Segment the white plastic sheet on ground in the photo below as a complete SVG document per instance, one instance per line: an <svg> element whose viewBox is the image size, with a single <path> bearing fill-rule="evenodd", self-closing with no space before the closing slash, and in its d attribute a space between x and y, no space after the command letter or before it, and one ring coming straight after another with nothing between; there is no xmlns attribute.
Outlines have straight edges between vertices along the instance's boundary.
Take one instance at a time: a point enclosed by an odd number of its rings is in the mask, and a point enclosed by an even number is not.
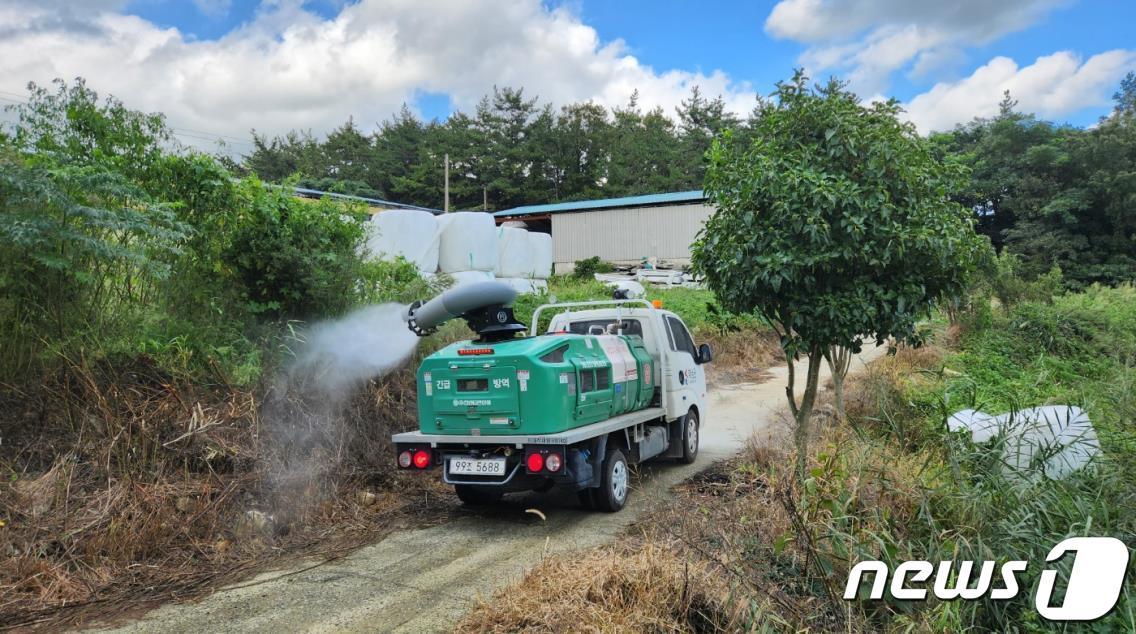
<svg viewBox="0 0 1136 634"><path fill-rule="evenodd" d="M999 437L1003 438L1003 460L1007 473L1020 474L1038 468L1050 479L1061 479L1085 467L1100 451L1100 445L1093 426L1086 413L1077 406L1055 405L1027 409L996 416L970 409L954 413L948 420L948 427L951 431L968 430L973 443L985 443Z"/></svg>
<svg viewBox="0 0 1136 634"><path fill-rule="evenodd" d="M532 242L526 230L518 228L501 226L498 230L498 259L495 275L500 278L531 278L534 268Z"/></svg>
<svg viewBox="0 0 1136 634"><path fill-rule="evenodd" d="M424 273L432 273L437 270L439 257L439 239L438 224L433 214L425 211L413 210L389 210L376 213L367 224L367 238L366 247L371 257L394 260L398 255L404 257Z"/></svg>
<svg viewBox="0 0 1136 634"><path fill-rule="evenodd" d="M498 263L497 227L493 218L490 214L482 212L456 212L439 216L437 220L440 226L439 257L439 268L442 272L451 273L462 271L494 271Z"/></svg>
<svg viewBox="0 0 1136 634"><path fill-rule="evenodd" d="M528 232L530 243L532 262L532 272L523 276L543 280L547 280L551 275L553 264L553 242L550 234L535 232Z"/></svg>
<svg viewBox="0 0 1136 634"><path fill-rule="evenodd" d="M492 271L457 271L447 273L453 280L453 284L451 288L454 288L472 283L495 280L495 276Z"/></svg>

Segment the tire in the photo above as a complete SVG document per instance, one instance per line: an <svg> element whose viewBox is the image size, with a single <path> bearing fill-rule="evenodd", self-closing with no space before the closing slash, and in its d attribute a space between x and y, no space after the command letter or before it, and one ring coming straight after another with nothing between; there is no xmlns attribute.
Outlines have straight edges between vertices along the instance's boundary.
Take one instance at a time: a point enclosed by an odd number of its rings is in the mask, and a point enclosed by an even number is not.
<svg viewBox="0 0 1136 634"><path fill-rule="evenodd" d="M596 509L605 512L617 512L623 508L626 503L629 492L630 476L629 466L621 448L610 446L601 468L601 483L600 487L592 491L593 502Z"/></svg>
<svg viewBox="0 0 1136 634"><path fill-rule="evenodd" d="M682 429L682 454L679 459L682 464L691 464L695 462L698 454L700 438L700 421L697 413L694 409L690 409L683 420Z"/></svg>
<svg viewBox="0 0 1136 634"><path fill-rule="evenodd" d="M454 484L456 495L465 505L470 506L490 505L499 502L503 496L503 492L497 487L483 487L474 485Z"/></svg>

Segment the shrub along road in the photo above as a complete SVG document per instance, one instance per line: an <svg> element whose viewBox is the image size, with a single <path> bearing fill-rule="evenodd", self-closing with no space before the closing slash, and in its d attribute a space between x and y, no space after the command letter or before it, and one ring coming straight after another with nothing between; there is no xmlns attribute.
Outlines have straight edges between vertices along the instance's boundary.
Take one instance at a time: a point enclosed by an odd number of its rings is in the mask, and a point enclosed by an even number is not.
<svg viewBox="0 0 1136 634"><path fill-rule="evenodd" d="M735 455L751 437L766 438L787 418L785 404L786 366L770 369L770 379L760 384L738 384L711 388L710 413L704 418L699 459L691 466L662 462L645 464L627 507L615 515L579 510L574 495L512 496L498 506L468 510L468 516L433 528L400 532L342 559L324 563L310 562L290 570L269 572L216 593L197 603L165 606L120 629L125 632L256 631L433 631L450 629L478 595L485 596L518 577L547 554L591 547L612 539L654 501L667 497L673 486L717 461ZM886 351L885 347L867 349L853 361L849 373L857 372ZM547 516L546 520L525 511L537 508ZM821 384L828 380L827 367L822 368ZM805 372L805 362L798 362L798 374Z"/></svg>

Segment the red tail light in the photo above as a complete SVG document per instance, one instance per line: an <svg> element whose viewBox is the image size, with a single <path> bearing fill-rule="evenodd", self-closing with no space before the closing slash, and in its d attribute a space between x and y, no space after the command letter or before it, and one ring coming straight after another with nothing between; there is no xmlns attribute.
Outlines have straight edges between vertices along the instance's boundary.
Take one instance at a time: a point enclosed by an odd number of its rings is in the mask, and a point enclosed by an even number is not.
<svg viewBox="0 0 1136 634"><path fill-rule="evenodd" d="M470 355L482 355L493 354L494 350L491 348L468 348L464 349L460 349L457 351L459 355L465 356Z"/></svg>
<svg viewBox="0 0 1136 634"><path fill-rule="evenodd" d="M540 472L544 465L544 460L541 454L537 453L532 453L527 458L527 467L530 472Z"/></svg>
<svg viewBox="0 0 1136 634"><path fill-rule="evenodd" d="M414 466L420 469L425 469L430 463L430 456L428 452L424 450L418 450L413 456L413 460Z"/></svg>
<svg viewBox="0 0 1136 634"><path fill-rule="evenodd" d="M554 453L550 453L545 459L545 466L548 471L553 472L558 472L562 465L562 460L560 454Z"/></svg>
<svg viewBox="0 0 1136 634"><path fill-rule="evenodd" d="M412 464L413 457L410 451L404 451L399 454L398 459L398 463L401 468L409 468Z"/></svg>

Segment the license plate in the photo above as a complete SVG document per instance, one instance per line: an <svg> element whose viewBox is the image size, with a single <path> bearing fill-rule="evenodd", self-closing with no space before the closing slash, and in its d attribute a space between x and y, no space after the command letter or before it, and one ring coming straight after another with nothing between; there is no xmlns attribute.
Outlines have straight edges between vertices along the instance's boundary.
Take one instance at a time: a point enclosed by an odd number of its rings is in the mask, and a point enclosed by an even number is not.
<svg viewBox="0 0 1136 634"><path fill-rule="evenodd" d="M451 474L460 475L472 475L503 476L506 472L506 461L504 458L482 459L458 458L451 458L449 461L449 470Z"/></svg>

